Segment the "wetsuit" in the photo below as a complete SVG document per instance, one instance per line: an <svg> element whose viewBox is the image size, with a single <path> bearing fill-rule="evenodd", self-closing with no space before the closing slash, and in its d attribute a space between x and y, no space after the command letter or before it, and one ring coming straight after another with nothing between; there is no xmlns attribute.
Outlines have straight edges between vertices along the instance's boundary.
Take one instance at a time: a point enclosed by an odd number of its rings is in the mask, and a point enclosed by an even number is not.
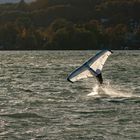
<svg viewBox="0 0 140 140"><path fill-rule="evenodd" d="M96 77L100 84L103 84L103 80L102 75L101 73L96 76Z"/></svg>
<svg viewBox="0 0 140 140"><path fill-rule="evenodd" d="M100 70L97 70L97 72L92 69L89 65L86 65L86 66L91 73L95 76L100 84L103 84L103 80L102 75Z"/></svg>

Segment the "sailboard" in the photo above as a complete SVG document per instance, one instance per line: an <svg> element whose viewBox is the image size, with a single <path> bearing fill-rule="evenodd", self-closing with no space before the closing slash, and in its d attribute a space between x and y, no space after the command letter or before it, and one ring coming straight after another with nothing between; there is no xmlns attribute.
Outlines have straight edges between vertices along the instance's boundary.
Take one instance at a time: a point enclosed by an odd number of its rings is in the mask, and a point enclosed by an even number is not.
<svg viewBox="0 0 140 140"><path fill-rule="evenodd" d="M94 56L92 57L79 67L70 74L67 78L68 81L73 83L74 82L78 81L79 80L91 77L96 77L96 78L101 85L103 83L102 74L102 70L105 63L107 59L113 52L110 50L103 50L101 51Z"/></svg>

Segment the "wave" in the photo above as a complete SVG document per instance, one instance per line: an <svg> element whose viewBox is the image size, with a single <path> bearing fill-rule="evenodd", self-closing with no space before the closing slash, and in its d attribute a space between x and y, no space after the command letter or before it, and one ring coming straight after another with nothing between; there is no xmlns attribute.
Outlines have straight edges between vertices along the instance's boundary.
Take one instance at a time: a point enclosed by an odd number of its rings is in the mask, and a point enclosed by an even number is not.
<svg viewBox="0 0 140 140"><path fill-rule="evenodd" d="M35 113L14 113L12 114L1 114L0 116L8 117L15 118L43 118L43 117L38 115Z"/></svg>

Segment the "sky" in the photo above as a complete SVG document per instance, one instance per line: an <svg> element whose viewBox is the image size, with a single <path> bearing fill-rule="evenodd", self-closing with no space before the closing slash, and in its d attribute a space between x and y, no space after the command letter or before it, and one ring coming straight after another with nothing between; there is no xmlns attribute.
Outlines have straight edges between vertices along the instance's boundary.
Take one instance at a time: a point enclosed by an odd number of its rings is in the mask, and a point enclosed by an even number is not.
<svg viewBox="0 0 140 140"><path fill-rule="evenodd" d="M12 3L16 2L19 2L21 0L0 0L0 3L9 3L14 2ZM35 0L33 0L25 0L25 2L31 2Z"/></svg>

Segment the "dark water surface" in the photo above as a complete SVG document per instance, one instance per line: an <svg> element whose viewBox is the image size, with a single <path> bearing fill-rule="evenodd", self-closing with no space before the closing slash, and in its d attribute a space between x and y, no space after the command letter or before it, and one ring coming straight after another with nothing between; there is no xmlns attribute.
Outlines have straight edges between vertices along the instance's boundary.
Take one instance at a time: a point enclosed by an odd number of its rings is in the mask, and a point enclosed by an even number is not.
<svg viewBox="0 0 140 140"><path fill-rule="evenodd" d="M96 92L96 82L93 78L80 81L73 84L66 81L66 78L69 73L81 64L87 59L96 53L98 51L40 51L18 52L0 52L0 140L140 140L140 64L140 51L115 51L113 55L109 57L109 58L103 69L103 75L105 82L105 87L100 91L105 95L94 96L94 92Z"/></svg>

